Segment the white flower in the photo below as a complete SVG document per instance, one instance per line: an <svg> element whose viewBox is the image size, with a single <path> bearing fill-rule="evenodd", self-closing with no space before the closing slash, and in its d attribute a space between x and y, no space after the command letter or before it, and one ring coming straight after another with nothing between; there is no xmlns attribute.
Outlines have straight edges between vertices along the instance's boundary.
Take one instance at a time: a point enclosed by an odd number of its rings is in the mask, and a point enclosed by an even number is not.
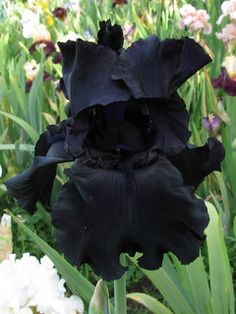
<svg viewBox="0 0 236 314"><path fill-rule="evenodd" d="M41 264L35 257L25 253L21 259L16 259L14 254L10 255L9 259L3 261L0 265L0 314L30 314L35 312L45 314L72 314L83 313L83 303L79 297L73 296L69 298L65 297L65 293L64 280L60 279L53 264L47 256L44 256L41 260Z"/></svg>
<svg viewBox="0 0 236 314"><path fill-rule="evenodd" d="M25 63L24 68L26 79L29 81L33 81L35 79L40 68L40 65L33 59Z"/></svg>
<svg viewBox="0 0 236 314"><path fill-rule="evenodd" d="M180 11L181 18L177 26L181 29L188 28L188 30L195 32L202 29L204 33L208 35L210 34L212 30L212 26L211 25L208 21L210 17L206 10L196 10L196 8L189 4L186 4L181 7L179 13Z"/></svg>
<svg viewBox="0 0 236 314"><path fill-rule="evenodd" d="M39 15L31 10L26 9L22 11L21 18L21 22L23 29L23 37L26 38L32 38L34 31L35 27L39 24Z"/></svg>
<svg viewBox="0 0 236 314"><path fill-rule="evenodd" d="M21 23L23 28L23 37L26 38L32 38L35 43L35 41L44 40L50 40L51 36L49 32L44 24L40 24L39 18L39 14L27 9L23 11L21 15L22 15Z"/></svg>
<svg viewBox="0 0 236 314"><path fill-rule="evenodd" d="M217 21L217 24L220 24L222 21L224 17L229 16L230 20L233 22L235 22L236 20L236 0L230 0L228 1L224 1L221 6L222 13Z"/></svg>
<svg viewBox="0 0 236 314"><path fill-rule="evenodd" d="M21 23L24 27L24 25L34 23L39 24L39 14L36 13L28 9L25 9L21 14Z"/></svg>
<svg viewBox="0 0 236 314"><path fill-rule="evenodd" d="M226 70L228 75L231 79L236 81L236 56L232 55L231 56L227 56L222 64L222 65Z"/></svg>
<svg viewBox="0 0 236 314"><path fill-rule="evenodd" d="M77 15L79 11L80 13L80 0L70 0L66 2L63 6L66 10L67 9L77 12Z"/></svg>
<svg viewBox="0 0 236 314"><path fill-rule="evenodd" d="M33 30L32 31L32 37L34 42L42 40L46 40L50 41L51 39L51 37L50 32L49 32L44 24L37 24L39 25L35 25Z"/></svg>

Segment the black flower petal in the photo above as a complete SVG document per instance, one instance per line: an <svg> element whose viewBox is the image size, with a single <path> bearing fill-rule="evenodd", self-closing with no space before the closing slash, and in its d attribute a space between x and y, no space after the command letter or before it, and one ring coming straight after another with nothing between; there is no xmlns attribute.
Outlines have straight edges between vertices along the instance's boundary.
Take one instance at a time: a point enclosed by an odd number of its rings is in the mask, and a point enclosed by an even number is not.
<svg viewBox="0 0 236 314"><path fill-rule="evenodd" d="M131 164L125 165L119 169L98 169L87 167L77 160L71 170L66 171L71 180L64 186L55 205L52 210L52 219L57 231L57 238L59 246L71 262L79 266L85 262L89 263L97 274L108 280L119 278L125 270L119 263L119 256L121 252L127 252L133 254L134 250L144 254L139 261L140 266L150 269L158 269L161 265L164 252L173 252L179 258L182 263L188 263L192 261L198 256L204 230L208 222L208 215L204 202L194 197L193 187L184 185L180 172L166 159L161 157L154 164L142 168L134 169Z"/></svg>
<svg viewBox="0 0 236 314"><path fill-rule="evenodd" d="M63 77L60 81L60 85L67 99L70 99L71 92L71 88L70 85L72 72L75 61L76 47L76 42L68 40L66 43L62 42L58 42L58 45L60 49L62 55L63 65Z"/></svg>
<svg viewBox="0 0 236 314"><path fill-rule="evenodd" d="M30 168L18 175L10 179L5 182L9 195L15 198L20 206L32 213L36 210L36 202L39 200L49 206L52 189L54 178L55 180L57 164L68 161L72 161L72 156L65 151L65 120L56 126L49 126L47 131L40 136L35 148L35 155L33 163Z"/></svg>
<svg viewBox="0 0 236 314"><path fill-rule="evenodd" d="M187 37L179 40L173 39L169 39L161 41L154 35L146 39L142 39L132 44L132 46L126 50L122 51L117 63L113 70L112 78L114 79L123 80L129 88L132 94L136 98L146 98L169 97L192 75L211 61L210 57L205 53L202 47L193 40Z"/></svg>
<svg viewBox="0 0 236 314"><path fill-rule="evenodd" d="M196 189L202 180L213 171L221 171L220 164L224 158L225 154L224 148L222 144L217 139L213 138L209 138L207 142L204 146L198 147L186 147L180 154L173 156L171 160L175 167L177 167L183 176L184 182L186 184L193 185Z"/></svg>
<svg viewBox="0 0 236 314"><path fill-rule="evenodd" d="M73 108L73 116L76 116L83 109L96 105L106 105L116 102L126 101L132 97L137 99L142 98L158 98L171 97L185 80L211 61L210 57L204 52L203 48L192 39L186 38L178 40L172 39L161 41L155 36L151 36L144 40L142 39L134 43L131 47L126 50L121 50L120 56L116 52L121 45L120 37L116 34L122 30L117 26L111 26L109 21L100 23L101 28L98 33L98 41L103 45L83 41L79 38L76 42L59 43L63 59L63 76L67 92Z"/></svg>
<svg viewBox="0 0 236 314"><path fill-rule="evenodd" d="M70 41L65 44L63 43L59 43L63 59L63 77L68 95L72 105L72 113L74 117L81 111L86 108L96 105L106 105L116 101L125 101L129 99L131 95L125 85L122 81L113 81L111 78L112 69L117 59L117 53L113 50L107 47L78 39L76 43Z"/></svg>
<svg viewBox="0 0 236 314"><path fill-rule="evenodd" d="M67 148L70 153L74 158L78 157L84 153L85 146L84 145L86 138L91 127L91 122L89 118L90 118L91 112L85 111L80 114L80 115L73 119L68 120L67 130L66 137L66 142ZM67 111L71 111L71 106L69 106Z"/></svg>
<svg viewBox="0 0 236 314"><path fill-rule="evenodd" d="M124 40L123 33L121 26L116 24L114 26L112 25L110 20L106 20L108 21L101 21L99 24L100 28L97 35L98 39L98 44L109 47L117 52L123 47Z"/></svg>
<svg viewBox="0 0 236 314"><path fill-rule="evenodd" d="M168 155L172 155L178 153L185 148L191 133L188 129L189 117L188 113L185 108L185 105L182 99L176 95L171 98L158 98L149 102L149 106L152 118L154 122L156 130L156 141L154 146L153 144L152 150L156 149L163 152Z"/></svg>

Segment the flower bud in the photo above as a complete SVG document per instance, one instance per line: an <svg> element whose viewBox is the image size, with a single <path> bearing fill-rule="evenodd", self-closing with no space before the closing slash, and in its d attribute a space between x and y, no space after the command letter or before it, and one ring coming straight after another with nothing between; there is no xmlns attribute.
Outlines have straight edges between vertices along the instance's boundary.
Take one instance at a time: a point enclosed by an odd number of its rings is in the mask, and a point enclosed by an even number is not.
<svg viewBox="0 0 236 314"><path fill-rule="evenodd" d="M109 297L108 290L104 282L102 279L98 281L95 288L94 293L90 302L89 307L89 314L108 314L110 313L109 308Z"/></svg>

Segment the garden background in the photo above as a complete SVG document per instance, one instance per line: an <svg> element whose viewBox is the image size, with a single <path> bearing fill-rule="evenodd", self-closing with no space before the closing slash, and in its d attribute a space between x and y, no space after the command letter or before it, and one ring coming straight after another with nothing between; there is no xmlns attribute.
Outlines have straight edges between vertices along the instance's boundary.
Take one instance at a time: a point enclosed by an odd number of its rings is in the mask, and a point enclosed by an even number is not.
<svg viewBox="0 0 236 314"><path fill-rule="evenodd" d="M93 287L99 279L86 264L78 272L57 255L51 248L57 250L53 229L48 211L41 204L37 205L38 210L32 215L17 206L14 201L6 193L5 181L30 166L36 141L47 125L56 123L66 117L64 109L67 101L59 87L59 80L62 74L61 57L56 42L79 38L95 42L100 21L109 19L123 27L126 48L135 40L155 34L162 39L188 36L195 39L213 59L212 63L189 79L180 89L180 93L190 114L191 142L199 146L205 143L209 135L218 138L223 144L227 153L222 164L222 172L216 172L208 177L197 190L197 195L207 202L211 220L210 224L206 232L207 238L199 258L189 266L182 266L174 256L166 256L163 267L156 271L149 271L138 268L134 258L127 258L129 269L126 275L128 296L128 313L201 313L224 314L235 313L234 295L235 287L236 255L236 108L236 1L227 1L233 6L227 11L220 0L196 1L141 0L114 0L46 1L42 0L16 1L0 1L0 174L0 218L6 208L12 213L13 251L20 258L25 251L39 258L46 254L52 259L58 271L65 279L69 291L80 296L84 302L86 313L93 291ZM66 166L59 165L52 198L54 200L61 186L67 181L63 172ZM113 304L113 285L107 282L111 304ZM196 10L207 11L198 14ZM192 8L183 5L192 4Z"/></svg>

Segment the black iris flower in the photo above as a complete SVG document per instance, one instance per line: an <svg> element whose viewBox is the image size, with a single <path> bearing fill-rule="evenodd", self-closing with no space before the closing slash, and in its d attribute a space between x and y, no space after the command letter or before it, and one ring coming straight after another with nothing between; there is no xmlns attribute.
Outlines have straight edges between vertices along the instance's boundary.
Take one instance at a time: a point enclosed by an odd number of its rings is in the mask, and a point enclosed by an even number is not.
<svg viewBox="0 0 236 314"><path fill-rule="evenodd" d="M51 213L59 248L72 263L78 266L84 263L90 264L95 273L107 280L118 279L127 270L119 263L119 256L123 252L133 255L137 252L142 253L138 262L141 267L151 270L157 269L162 265L163 255L167 252L173 252L184 265L190 263L199 255L199 251L209 219L206 207L203 201L194 195L196 189L206 176L215 170L220 170L220 163L224 157L224 150L221 143L214 138L209 138L205 145L198 147L187 144L191 133L188 129L189 117L184 102L177 93L177 89L191 76L211 61L200 45L190 38L160 40L157 36L151 36L133 43L127 50L123 48L123 36L121 27L117 25L112 26L110 21L100 23L97 44L79 39L59 44L63 60L63 77L60 82L65 95L69 102L66 107L67 119L56 125L51 125L40 137L36 145L34 161L29 169L6 182L8 192L17 200L20 205L31 212L35 212L37 200L49 204L57 163L71 162L71 168L64 171L68 179L62 188Z"/></svg>

